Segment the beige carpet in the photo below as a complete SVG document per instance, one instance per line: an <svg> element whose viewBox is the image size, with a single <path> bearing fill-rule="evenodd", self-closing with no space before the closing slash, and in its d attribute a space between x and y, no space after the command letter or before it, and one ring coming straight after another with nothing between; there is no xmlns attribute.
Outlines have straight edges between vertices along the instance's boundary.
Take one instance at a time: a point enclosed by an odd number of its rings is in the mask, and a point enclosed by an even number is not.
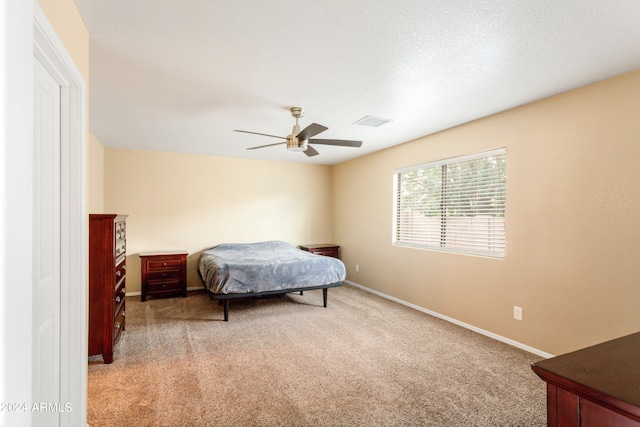
<svg viewBox="0 0 640 427"><path fill-rule="evenodd" d="M127 297L127 331L117 344L114 361L110 366L91 360L89 367L89 422L91 427L134 426L540 426L546 425L545 384L529 368L539 357L350 286L329 289L328 308L322 308L322 291L311 291L278 299L231 301L229 322L222 322L222 306L208 298L204 292L190 292L188 297L140 302L139 297Z"/></svg>

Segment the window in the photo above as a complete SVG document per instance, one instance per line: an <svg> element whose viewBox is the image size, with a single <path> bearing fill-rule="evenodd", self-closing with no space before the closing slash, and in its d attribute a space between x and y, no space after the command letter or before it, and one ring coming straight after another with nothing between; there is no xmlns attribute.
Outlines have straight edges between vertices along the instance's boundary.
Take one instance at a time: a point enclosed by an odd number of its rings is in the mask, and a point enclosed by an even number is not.
<svg viewBox="0 0 640 427"><path fill-rule="evenodd" d="M395 187L394 244L445 251L504 258L505 248L506 150L502 148L472 155L454 158L394 171Z"/></svg>

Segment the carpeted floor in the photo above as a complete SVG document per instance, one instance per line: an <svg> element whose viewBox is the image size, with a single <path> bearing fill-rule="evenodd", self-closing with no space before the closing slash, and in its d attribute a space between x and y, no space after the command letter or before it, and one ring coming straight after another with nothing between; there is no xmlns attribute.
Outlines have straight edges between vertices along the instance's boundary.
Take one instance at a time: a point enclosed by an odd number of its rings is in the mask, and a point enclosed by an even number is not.
<svg viewBox="0 0 640 427"><path fill-rule="evenodd" d="M440 426L544 426L546 422L545 384L531 370L529 365L539 357L347 285L329 290L328 308L322 308L322 291L308 291L302 296L292 294L280 299L231 301L229 322L222 322L222 307L199 291L189 293L188 297L140 302L139 297L128 297L126 331L117 345L114 362L106 366L101 361L90 361L88 386L89 402L88 420L91 427L138 426Z"/></svg>

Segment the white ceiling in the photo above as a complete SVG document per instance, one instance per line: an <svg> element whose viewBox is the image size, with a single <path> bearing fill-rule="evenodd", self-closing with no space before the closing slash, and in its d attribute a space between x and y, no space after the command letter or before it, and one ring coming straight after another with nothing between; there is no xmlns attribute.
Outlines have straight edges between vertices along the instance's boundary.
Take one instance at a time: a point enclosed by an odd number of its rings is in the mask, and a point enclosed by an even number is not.
<svg viewBox="0 0 640 427"><path fill-rule="evenodd" d="M104 146L325 164L334 164L600 80L640 68L640 0L310 0L75 0L90 34L90 130ZM245 148L279 142L272 138L233 132L236 128L286 137L295 123L288 108L302 105L306 111L300 127L316 122L330 128L316 137L363 140L362 148L314 146L321 154L308 159L303 153L287 151L283 145L250 151ZM352 124L367 114L394 120L376 129Z"/></svg>

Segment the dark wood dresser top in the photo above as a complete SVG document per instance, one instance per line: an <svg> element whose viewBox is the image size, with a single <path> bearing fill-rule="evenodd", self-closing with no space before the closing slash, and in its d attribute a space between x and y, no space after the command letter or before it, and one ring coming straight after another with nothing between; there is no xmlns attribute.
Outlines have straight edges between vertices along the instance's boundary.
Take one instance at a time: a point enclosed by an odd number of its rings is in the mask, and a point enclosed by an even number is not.
<svg viewBox="0 0 640 427"><path fill-rule="evenodd" d="M573 389L578 388L584 393L595 395L605 395L640 408L640 333L633 334L532 364L532 369L544 379L563 384ZM591 390L586 392L585 387Z"/></svg>

